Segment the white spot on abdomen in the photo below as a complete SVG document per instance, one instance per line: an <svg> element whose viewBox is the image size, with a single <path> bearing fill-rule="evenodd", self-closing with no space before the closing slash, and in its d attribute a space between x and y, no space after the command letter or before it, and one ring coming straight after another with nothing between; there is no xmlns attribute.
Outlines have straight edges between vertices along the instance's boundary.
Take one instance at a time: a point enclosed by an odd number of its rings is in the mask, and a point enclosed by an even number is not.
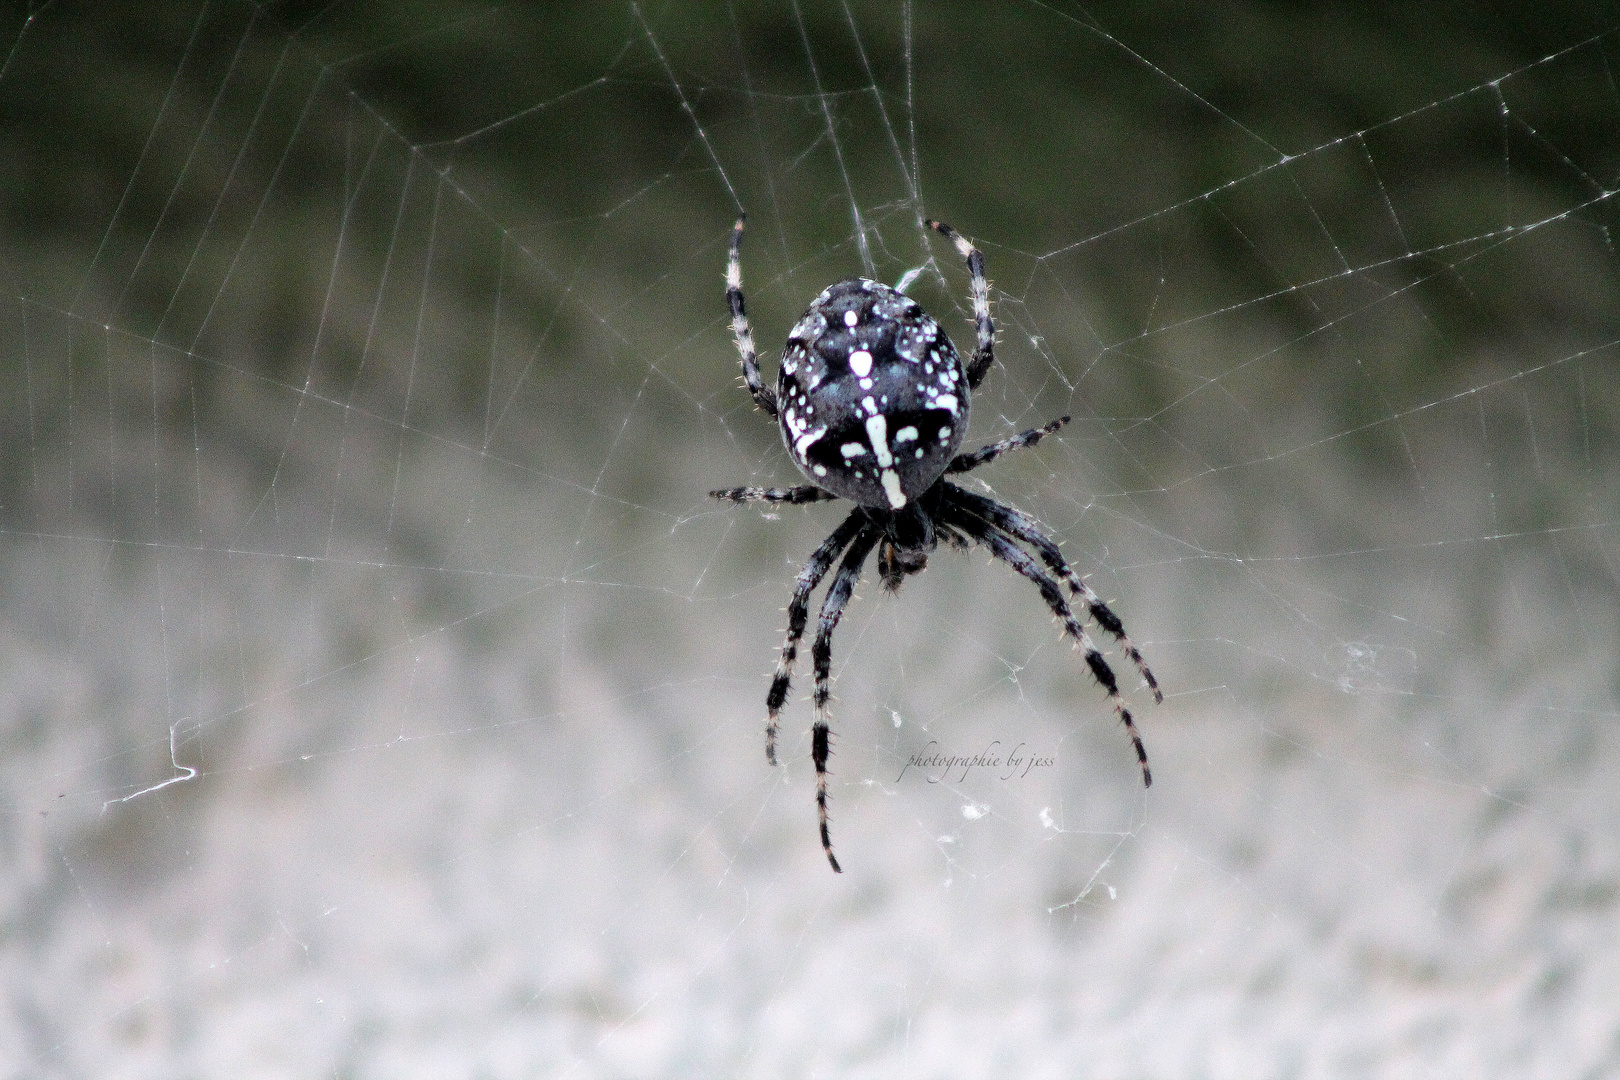
<svg viewBox="0 0 1620 1080"><path fill-rule="evenodd" d="M808 448L820 439L826 433L827 429L825 425L814 430L800 435L794 444L794 452L800 459L804 458Z"/></svg>
<svg viewBox="0 0 1620 1080"><path fill-rule="evenodd" d="M881 475L881 483L892 508L898 509L905 505L907 500L901 489L899 478L895 470L891 468L884 468Z"/></svg>
<svg viewBox="0 0 1620 1080"><path fill-rule="evenodd" d="M848 361L850 369L856 376L865 378L870 373L874 359L868 350L855 350L849 356Z"/></svg>
<svg viewBox="0 0 1620 1080"><path fill-rule="evenodd" d="M886 468L894 462L887 442L886 419L883 415L876 415L868 418L865 424L873 452L879 465Z"/></svg>

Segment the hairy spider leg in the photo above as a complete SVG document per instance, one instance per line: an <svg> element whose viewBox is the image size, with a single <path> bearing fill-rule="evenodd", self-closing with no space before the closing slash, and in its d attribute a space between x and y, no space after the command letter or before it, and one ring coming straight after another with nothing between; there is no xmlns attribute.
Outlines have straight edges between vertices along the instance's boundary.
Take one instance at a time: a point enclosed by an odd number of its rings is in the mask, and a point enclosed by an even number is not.
<svg viewBox="0 0 1620 1080"><path fill-rule="evenodd" d="M1120 693L1114 673L1070 608L1057 581L1042 571L1033 558L988 520L971 509L952 500L947 500L945 511L951 522L988 547L993 554L1036 585L1046 603L1081 650L1093 676L1106 692L1117 715L1126 729L1139 761L1145 788L1151 785L1152 779L1145 747Z"/></svg>
<svg viewBox="0 0 1620 1080"><path fill-rule="evenodd" d="M726 277L727 285L726 296L732 318L732 330L736 346L740 355L744 381L756 404L772 418L778 417L778 409L775 392L764 385L761 377L753 335L746 314L744 297L741 287L741 273L740 250L746 215L740 215L735 224L730 243Z"/></svg>
<svg viewBox="0 0 1620 1080"><path fill-rule="evenodd" d="M936 521L936 527L937 535L948 543L956 550L965 551L969 550L972 545L970 540L957 527L942 521Z"/></svg>
<svg viewBox="0 0 1620 1080"><path fill-rule="evenodd" d="M812 485L787 488L742 487L712 490L709 494L715 498L739 503L756 502L781 503L794 505L835 500L838 496Z"/></svg>
<svg viewBox="0 0 1620 1080"><path fill-rule="evenodd" d="M929 219L926 224L950 240L965 259L970 276L970 285L977 336L976 349L966 371L966 375L969 389L977 389L994 361L994 339L995 329L990 314L988 294L989 285L984 272L984 258L974 245L945 223Z"/></svg>
<svg viewBox="0 0 1620 1080"><path fill-rule="evenodd" d="M775 765L780 713L789 691L792 669L796 660L798 647L807 623L809 598L839 555L867 523L866 517L859 509L850 514L810 557L801 569L788 608L788 629L785 643L779 656L778 665L767 696L766 758L769 764Z"/></svg>
<svg viewBox="0 0 1620 1080"><path fill-rule="evenodd" d="M1163 704L1163 694L1154 675L1139 651L1127 635L1122 621L1072 569L1062 555L1058 545L1042 532L1031 517L1019 511L973 493L958 489L962 496L958 501L1012 537L1035 548L1049 568L1063 578L1073 593L1081 598L1091 616L1103 630L1117 642L1122 652L1130 659L1153 694L1156 703Z"/></svg>
<svg viewBox="0 0 1620 1080"><path fill-rule="evenodd" d="M986 464L1007 451L1033 446L1046 436L1055 432L1069 422L1071 418L1065 415L1039 428L1029 430L992 444L987 445L971 453L957 455L946 468L946 475L965 473Z"/></svg>
<svg viewBox="0 0 1620 1080"><path fill-rule="evenodd" d="M827 799L827 761L830 750L830 729L825 715L830 694L831 642L833 632L860 576L864 562L882 534L881 528L874 524L866 527L853 540L824 599L818 621L818 628L812 649L816 685L814 696L815 718L813 730L812 751L817 777L817 799L821 840L829 862L835 872L842 871L833 853L828 822Z"/></svg>

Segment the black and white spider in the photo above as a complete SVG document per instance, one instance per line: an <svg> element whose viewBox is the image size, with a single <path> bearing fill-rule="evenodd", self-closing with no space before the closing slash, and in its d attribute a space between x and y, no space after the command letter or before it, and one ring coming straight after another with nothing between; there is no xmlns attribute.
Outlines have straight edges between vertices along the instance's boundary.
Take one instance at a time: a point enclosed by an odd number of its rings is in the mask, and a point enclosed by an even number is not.
<svg viewBox="0 0 1620 1080"><path fill-rule="evenodd" d="M844 498L857 505L801 568L788 608L788 633L767 698L766 756L774 766L780 715L807 620L810 595L843 554L823 602L812 650L815 680L812 748L822 843L833 870L841 871L830 842L827 808L831 637L871 552L877 547L879 575L887 591L897 591L907 575L921 572L939 539L964 549L976 541L1033 583L1074 642L1127 730L1141 767L1144 786L1152 783L1145 749L1118 687L1114 672L1074 614L1059 585L1060 579L1136 667L1158 703L1163 699L1156 680L1117 616L1070 567L1054 542L1024 513L948 482L945 476L969 472L1010 450L1033 445L1068 422L1067 416L972 452L957 454L969 420L970 392L978 387L994 361L994 337L982 253L945 223L929 221L966 258L978 344L966 368L946 333L917 303L886 284L863 278L846 280L824 289L789 332L775 392L764 386L742 294L740 252L745 218L739 216L730 239L726 292L744 380L757 406L778 420L788 452L812 484L788 488L741 487L710 492L713 497L731 501L800 504Z"/></svg>

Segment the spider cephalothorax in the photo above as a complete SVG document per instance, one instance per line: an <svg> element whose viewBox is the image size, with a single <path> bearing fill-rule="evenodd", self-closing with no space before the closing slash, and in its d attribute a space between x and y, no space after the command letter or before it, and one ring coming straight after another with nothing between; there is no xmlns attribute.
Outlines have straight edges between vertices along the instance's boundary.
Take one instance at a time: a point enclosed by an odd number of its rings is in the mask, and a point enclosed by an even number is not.
<svg viewBox="0 0 1620 1080"><path fill-rule="evenodd" d="M767 760L774 765L779 719L806 624L811 594L837 561L839 566L822 604L813 646L815 720L812 735L821 839L831 867L840 870L831 846L827 812L827 766L831 735L825 712L830 693L831 637L869 555L877 548L879 575L890 592L923 568L940 538L963 549L976 542L1034 583L1079 649L1130 735L1146 785L1152 784L1146 753L1111 669L1062 593L1064 585L1137 668L1157 701L1163 701L1155 678L1115 615L1069 566L1056 545L1028 515L946 481L945 476L970 471L1011 449L1031 446L1069 421L1067 416L969 453L958 454L968 419L971 396L994 361L994 333L982 256L974 246L940 221L927 224L954 243L969 268L977 343L965 367L949 337L917 303L886 284L859 277L825 288L789 333L775 392L763 386L741 287L740 247L745 221L739 217L732 234L727 271L727 297L745 382L759 408L778 419L788 452L812 485L789 488L732 488L710 493L725 500L798 504L844 498L857 505L800 570L788 610L788 633L767 698Z"/></svg>

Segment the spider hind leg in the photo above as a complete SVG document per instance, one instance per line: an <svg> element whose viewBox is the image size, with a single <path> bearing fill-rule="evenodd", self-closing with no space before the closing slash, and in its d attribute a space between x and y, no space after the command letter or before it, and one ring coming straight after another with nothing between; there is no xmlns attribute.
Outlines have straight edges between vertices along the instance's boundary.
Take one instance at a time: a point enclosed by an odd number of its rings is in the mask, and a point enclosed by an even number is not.
<svg viewBox="0 0 1620 1080"><path fill-rule="evenodd" d="M865 561L882 534L876 527L868 527L856 535L845 554L822 605L812 652L815 676L814 706L815 714L812 741L812 754L817 776L817 801L821 839L830 865L835 872L842 872L832 850L828 820L828 777L827 762L830 751L831 730L827 720L827 703L830 697L831 649L832 635L852 594Z"/></svg>
<svg viewBox="0 0 1620 1080"><path fill-rule="evenodd" d="M768 764L777 765L776 748L781 710L786 700L799 645L807 624L809 599L834 562L867 523L860 510L848 516L811 556L800 570L788 608L788 627L787 634L767 697L766 755Z"/></svg>
<svg viewBox="0 0 1620 1080"><path fill-rule="evenodd" d="M1011 537L980 512L975 501L990 502L953 487L950 495L968 496L963 499L952 499L947 505L948 523L988 547L992 555L1035 584L1048 606L1083 653L1089 670L1108 696L1118 718L1125 728L1139 762L1145 787L1151 787L1152 777L1144 744L1120 692L1115 674L1071 609L1057 581L1041 569L1034 558L1017 545Z"/></svg>
<svg viewBox="0 0 1620 1080"><path fill-rule="evenodd" d="M1028 515L984 497L952 486L953 496L959 504L997 529L1035 549L1052 572L1058 575L1084 604L1088 613L1106 633L1110 635L1133 664L1152 693L1156 704L1163 704L1163 694L1153 673L1138 649L1127 635L1122 621L1067 563L1056 543L1046 536Z"/></svg>

